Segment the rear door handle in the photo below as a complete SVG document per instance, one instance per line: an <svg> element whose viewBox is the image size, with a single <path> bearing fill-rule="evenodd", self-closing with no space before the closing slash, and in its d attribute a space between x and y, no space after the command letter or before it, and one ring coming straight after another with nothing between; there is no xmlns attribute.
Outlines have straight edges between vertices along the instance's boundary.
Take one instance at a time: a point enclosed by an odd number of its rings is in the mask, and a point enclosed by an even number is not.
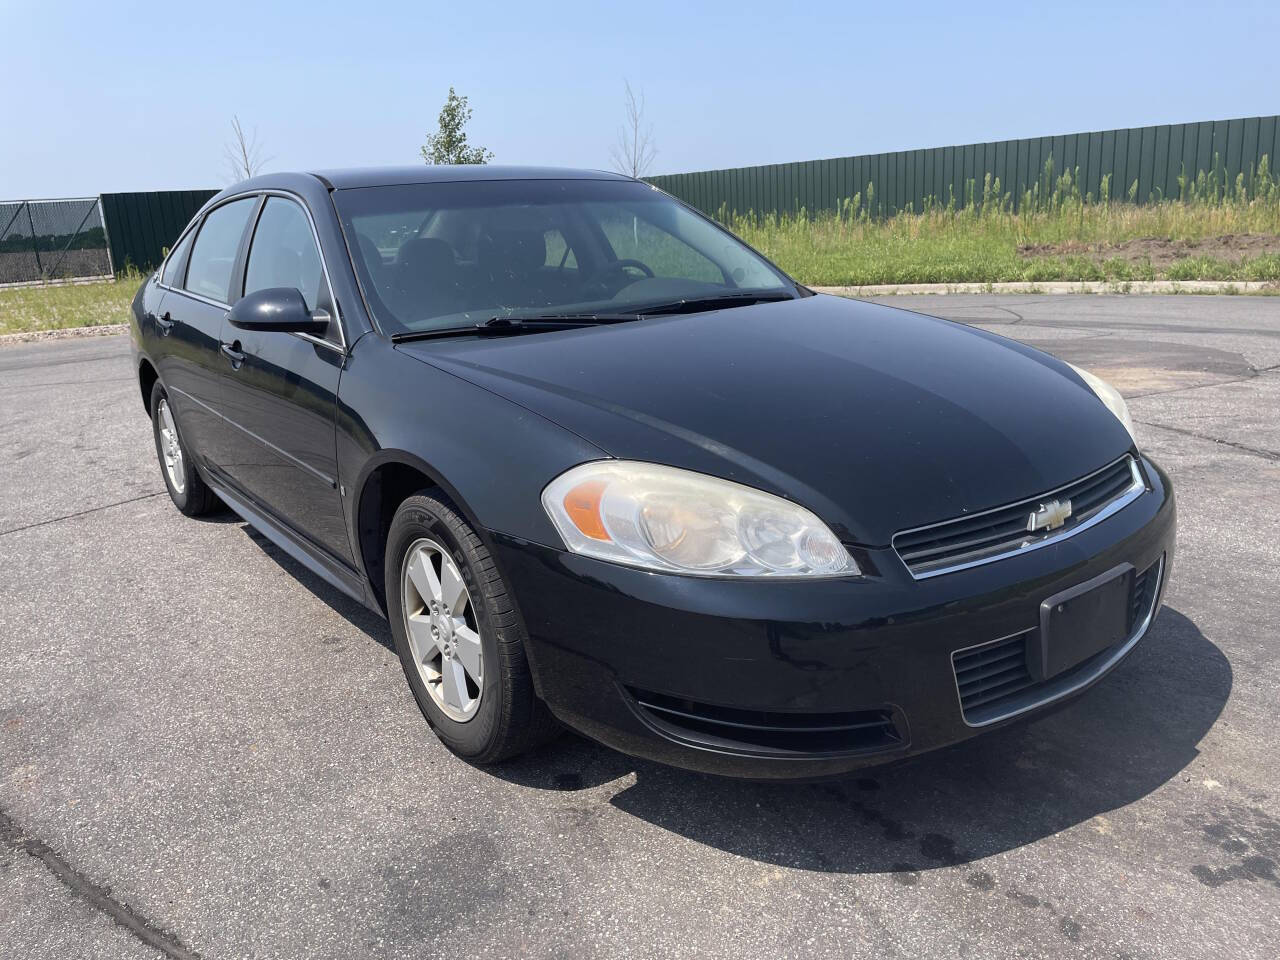
<svg viewBox="0 0 1280 960"><path fill-rule="evenodd" d="M231 363L233 369L238 369L245 359L245 355L240 349L241 343L238 340L231 344L223 342L220 347L222 353Z"/></svg>

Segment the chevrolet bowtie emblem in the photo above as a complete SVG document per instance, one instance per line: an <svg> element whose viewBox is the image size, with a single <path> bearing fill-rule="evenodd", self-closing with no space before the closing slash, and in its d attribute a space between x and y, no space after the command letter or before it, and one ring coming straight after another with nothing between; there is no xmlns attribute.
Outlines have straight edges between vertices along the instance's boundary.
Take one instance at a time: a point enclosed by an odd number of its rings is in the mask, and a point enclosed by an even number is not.
<svg viewBox="0 0 1280 960"><path fill-rule="evenodd" d="M1072 505L1070 500L1062 501L1054 500L1047 503L1041 504L1039 508L1029 514L1026 527L1029 532L1035 532L1043 530L1051 531L1062 527L1072 514Z"/></svg>

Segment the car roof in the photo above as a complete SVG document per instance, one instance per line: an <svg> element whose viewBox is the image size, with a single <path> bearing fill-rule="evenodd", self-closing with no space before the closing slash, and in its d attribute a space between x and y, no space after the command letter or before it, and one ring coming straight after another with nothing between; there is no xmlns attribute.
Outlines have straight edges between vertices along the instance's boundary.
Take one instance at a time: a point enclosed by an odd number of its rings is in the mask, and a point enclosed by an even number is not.
<svg viewBox="0 0 1280 960"><path fill-rule="evenodd" d="M502 165L434 165L421 164L413 166L359 168L311 171L313 175L335 189L386 185L457 181L515 180L630 180L631 178L607 171L549 167Z"/></svg>

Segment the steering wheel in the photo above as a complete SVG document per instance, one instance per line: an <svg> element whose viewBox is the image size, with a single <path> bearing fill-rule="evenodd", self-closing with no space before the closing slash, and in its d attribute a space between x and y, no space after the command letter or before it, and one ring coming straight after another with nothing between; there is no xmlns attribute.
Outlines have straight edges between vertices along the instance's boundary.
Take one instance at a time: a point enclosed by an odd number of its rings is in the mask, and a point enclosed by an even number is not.
<svg viewBox="0 0 1280 960"><path fill-rule="evenodd" d="M616 274L623 279L628 279L627 269L639 270L646 278L653 278L655 275L653 270L641 261L634 259L617 259L592 273L584 282L585 288L591 288L598 285L603 289L608 289L606 281Z"/></svg>

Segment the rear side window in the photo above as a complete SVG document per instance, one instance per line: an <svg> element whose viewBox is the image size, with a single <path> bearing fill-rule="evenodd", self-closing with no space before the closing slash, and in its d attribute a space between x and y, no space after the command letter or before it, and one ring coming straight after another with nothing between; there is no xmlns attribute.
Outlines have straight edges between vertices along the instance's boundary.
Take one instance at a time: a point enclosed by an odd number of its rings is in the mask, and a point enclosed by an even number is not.
<svg viewBox="0 0 1280 960"><path fill-rule="evenodd" d="M244 293L271 288L294 288L301 292L309 310L314 310L318 306L328 308L329 298L320 257L309 222L302 208L296 202L277 196L272 196L267 199L255 230L247 262Z"/></svg>
<svg viewBox="0 0 1280 960"><path fill-rule="evenodd" d="M248 197L218 207L205 218L191 252L185 287L190 292L224 303L229 302L229 291L232 273L240 241L247 221L256 203L256 197Z"/></svg>
<svg viewBox="0 0 1280 960"><path fill-rule="evenodd" d="M174 287L180 284L185 265L195 232L191 230L170 254L163 270L161 281L166 286Z"/></svg>

